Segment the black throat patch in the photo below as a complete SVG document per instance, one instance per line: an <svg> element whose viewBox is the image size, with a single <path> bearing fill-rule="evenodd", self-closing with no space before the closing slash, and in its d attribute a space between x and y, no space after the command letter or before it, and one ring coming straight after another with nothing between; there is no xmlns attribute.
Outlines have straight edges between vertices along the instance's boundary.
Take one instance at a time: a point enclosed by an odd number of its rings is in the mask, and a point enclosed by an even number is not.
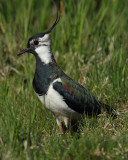
<svg viewBox="0 0 128 160"><path fill-rule="evenodd" d="M59 76L58 75L54 69L53 65L55 65L53 61L53 64L45 64L41 61L39 57L36 57L36 68L35 75L33 81L33 87L36 93L40 95L40 96L46 94L47 94L48 89L50 85L53 81L55 79Z"/></svg>
<svg viewBox="0 0 128 160"><path fill-rule="evenodd" d="M35 75L33 81L33 87L36 93L38 93L40 96L46 94L49 86L52 80L51 78L50 78L53 72L52 67L48 64L46 65L42 62L41 61L37 56L36 61L36 68Z"/></svg>

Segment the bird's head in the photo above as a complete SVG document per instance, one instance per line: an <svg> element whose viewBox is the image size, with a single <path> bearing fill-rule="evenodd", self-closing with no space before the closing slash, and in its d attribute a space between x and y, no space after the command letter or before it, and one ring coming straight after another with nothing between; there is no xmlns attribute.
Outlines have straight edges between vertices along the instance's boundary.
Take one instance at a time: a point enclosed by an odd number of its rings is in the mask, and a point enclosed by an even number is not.
<svg viewBox="0 0 128 160"><path fill-rule="evenodd" d="M51 40L50 33L54 27L55 27L58 22L60 17L58 15L58 13L55 21L51 28L45 32L36 34L29 38L27 44L27 48L26 48L22 50L18 53L18 56L24 54L22 53L26 53L26 52L34 54L34 55L39 57L41 59L47 63L51 57L50 53L51 51Z"/></svg>

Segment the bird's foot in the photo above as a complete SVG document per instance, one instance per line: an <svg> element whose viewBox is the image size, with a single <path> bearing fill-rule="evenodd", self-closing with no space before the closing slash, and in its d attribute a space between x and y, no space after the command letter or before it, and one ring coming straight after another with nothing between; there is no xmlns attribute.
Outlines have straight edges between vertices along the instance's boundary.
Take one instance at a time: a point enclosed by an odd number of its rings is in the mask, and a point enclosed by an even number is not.
<svg viewBox="0 0 128 160"><path fill-rule="evenodd" d="M63 130L62 125L59 125L59 134L63 134Z"/></svg>
<svg viewBox="0 0 128 160"><path fill-rule="evenodd" d="M69 133L69 129L67 127L66 130L65 134L68 135Z"/></svg>

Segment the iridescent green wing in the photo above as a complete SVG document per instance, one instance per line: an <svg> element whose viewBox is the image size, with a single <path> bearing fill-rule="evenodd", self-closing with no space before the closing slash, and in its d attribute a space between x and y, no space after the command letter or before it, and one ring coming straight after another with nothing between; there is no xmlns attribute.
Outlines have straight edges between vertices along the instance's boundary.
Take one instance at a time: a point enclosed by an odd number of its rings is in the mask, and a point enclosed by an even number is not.
<svg viewBox="0 0 128 160"><path fill-rule="evenodd" d="M81 85L70 78L66 76L62 76L61 79L62 82L57 81L54 83L53 84L53 88L61 95L68 106L69 107L75 111L80 113L84 113L84 112L89 114L89 115L93 113L91 112L99 112L100 108L100 102L95 99L88 90L87 90Z"/></svg>

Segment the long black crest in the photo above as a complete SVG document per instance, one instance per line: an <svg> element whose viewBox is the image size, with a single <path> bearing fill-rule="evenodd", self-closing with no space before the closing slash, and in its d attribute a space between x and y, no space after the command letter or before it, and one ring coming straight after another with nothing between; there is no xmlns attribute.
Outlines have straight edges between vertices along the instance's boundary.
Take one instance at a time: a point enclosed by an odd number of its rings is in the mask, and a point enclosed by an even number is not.
<svg viewBox="0 0 128 160"><path fill-rule="evenodd" d="M42 37L46 34L50 33L51 31L56 25L59 21L60 17L58 14L58 13L57 11L57 16L55 21L51 28L47 31L42 33L39 33L34 35L28 39L28 43L27 46L29 46L29 41L32 41L30 40L35 39L39 37Z"/></svg>
<svg viewBox="0 0 128 160"><path fill-rule="evenodd" d="M55 21L51 28L47 31L46 30L45 34L52 32L51 31L56 25L59 21L60 17L58 14L58 13L57 11L57 16Z"/></svg>

